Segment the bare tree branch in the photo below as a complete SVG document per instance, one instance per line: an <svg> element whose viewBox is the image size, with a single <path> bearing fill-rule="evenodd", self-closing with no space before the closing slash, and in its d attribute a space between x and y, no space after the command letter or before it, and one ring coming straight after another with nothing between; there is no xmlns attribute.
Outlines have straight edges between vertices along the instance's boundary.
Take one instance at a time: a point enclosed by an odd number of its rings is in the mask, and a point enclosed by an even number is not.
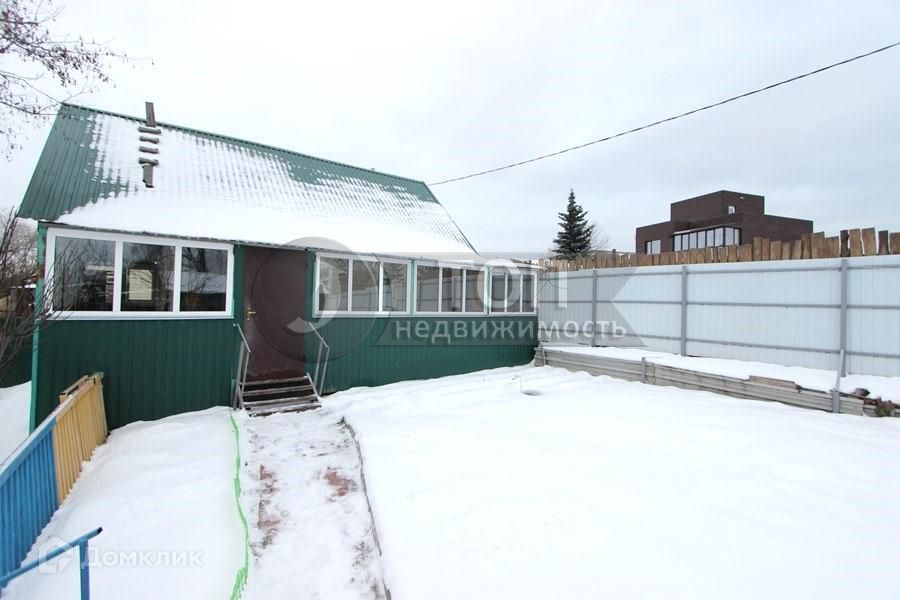
<svg viewBox="0 0 900 600"><path fill-rule="evenodd" d="M124 54L110 49L106 44L78 37L59 36L49 31L62 9L52 7L52 0L0 0L0 152L9 157L18 146L15 139L24 123L45 118L55 113L60 101L54 92L56 88L66 89L77 87L87 89L96 84L109 82L108 68L111 62L131 60Z"/></svg>

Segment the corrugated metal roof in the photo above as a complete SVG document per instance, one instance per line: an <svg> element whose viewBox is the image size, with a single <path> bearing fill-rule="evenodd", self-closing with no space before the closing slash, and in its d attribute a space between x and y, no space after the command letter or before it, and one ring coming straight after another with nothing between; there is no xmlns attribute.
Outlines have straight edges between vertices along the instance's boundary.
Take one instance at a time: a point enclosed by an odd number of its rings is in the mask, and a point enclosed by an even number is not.
<svg viewBox="0 0 900 600"><path fill-rule="evenodd" d="M474 252L469 242L425 183L202 131L160 123L159 154L150 155L160 162L154 169L154 188L144 186L139 151L142 119L66 104L57 116L20 209L20 216L82 227L177 236L276 244L348 247L358 251L416 255ZM318 237L318 243L297 242Z"/></svg>

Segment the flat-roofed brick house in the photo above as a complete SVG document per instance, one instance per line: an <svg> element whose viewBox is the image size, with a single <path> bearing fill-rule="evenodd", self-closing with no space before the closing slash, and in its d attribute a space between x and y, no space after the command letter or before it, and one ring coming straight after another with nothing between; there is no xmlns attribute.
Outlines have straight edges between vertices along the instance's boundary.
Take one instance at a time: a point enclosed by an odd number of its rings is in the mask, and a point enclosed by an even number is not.
<svg viewBox="0 0 900 600"><path fill-rule="evenodd" d="M722 190L670 204L670 220L636 228L636 253L653 254L698 248L737 245L751 241L755 237L784 241L794 241L813 231L813 222L809 220L765 214L765 196Z"/></svg>

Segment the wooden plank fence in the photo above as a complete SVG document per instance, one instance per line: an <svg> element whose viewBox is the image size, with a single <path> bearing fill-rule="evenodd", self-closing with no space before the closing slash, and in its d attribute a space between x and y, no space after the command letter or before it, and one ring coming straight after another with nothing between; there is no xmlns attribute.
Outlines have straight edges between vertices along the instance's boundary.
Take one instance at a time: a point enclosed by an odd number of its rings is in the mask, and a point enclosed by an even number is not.
<svg viewBox="0 0 900 600"><path fill-rule="evenodd" d="M712 263L765 261L776 260L794 260L900 254L900 233L868 228L842 230L839 235L828 237L822 232L803 235L801 239L790 242L757 237L748 244L687 250L650 255L634 253L603 252L570 260L552 259L540 259L539 265L551 271L574 271L583 269Z"/></svg>
<svg viewBox="0 0 900 600"><path fill-rule="evenodd" d="M88 460L96 447L106 440L108 432L102 393L102 374L97 373L80 379L61 394L59 405L0 466L0 577L5 577L17 569L41 532L71 489L80 473L84 461Z"/></svg>
<svg viewBox="0 0 900 600"><path fill-rule="evenodd" d="M60 404L56 414L56 425L53 430L53 440L56 457L57 491L59 502L63 501L79 476L83 463L89 460L95 448L106 440L108 433L103 396L102 380L100 373L82 378L61 393L59 398Z"/></svg>

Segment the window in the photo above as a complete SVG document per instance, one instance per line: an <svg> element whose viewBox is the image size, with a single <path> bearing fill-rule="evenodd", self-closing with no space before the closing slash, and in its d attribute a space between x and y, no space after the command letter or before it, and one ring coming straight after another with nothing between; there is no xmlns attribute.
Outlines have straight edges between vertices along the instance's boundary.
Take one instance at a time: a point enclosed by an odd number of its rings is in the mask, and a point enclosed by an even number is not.
<svg viewBox="0 0 900 600"><path fill-rule="evenodd" d="M484 271L478 270L467 270L465 272L465 312L484 312L484 286L485 276Z"/></svg>
<svg viewBox="0 0 900 600"><path fill-rule="evenodd" d="M715 229L715 234L714 245L718 247L724 245L724 228L719 228Z"/></svg>
<svg viewBox="0 0 900 600"><path fill-rule="evenodd" d="M441 305L441 312L461 312L463 300L463 269L443 267L441 283L442 289L441 294L442 298Z"/></svg>
<svg viewBox="0 0 900 600"><path fill-rule="evenodd" d="M112 311L114 292L114 266L115 242L98 240L63 237L56 237L54 258L53 309L59 311Z"/></svg>
<svg viewBox="0 0 900 600"><path fill-rule="evenodd" d="M123 246L121 311L138 311L165 312L173 310L175 249L173 246L125 242Z"/></svg>
<svg viewBox="0 0 900 600"><path fill-rule="evenodd" d="M675 235L674 238L674 242L673 246L675 251L681 251L682 249L682 240L683 236L681 235Z"/></svg>
<svg viewBox="0 0 900 600"><path fill-rule="evenodd" d="M535 278L534 274L523 274L522 295L522 312L534 312L535 308L534 298L535 284Z"/></svg>
<svg viewBox="0 0 900 600"><path fill-rule="evenodd" d="M484 297L484 288L485 274L484 270L458 267L417 265L417 295L416 312L467 313L483 314L485 310Z"/></svg>
<svg viewBox="0 0 900 600"><path fill-rule="evenodd" d="M231 247L224 244L194 242L188 245L176 240L155 237L52 229L47 232L47 270L48 288L54 310L71 312L73 318L92 318L107 315L135 318L145 315L160 318L169 316L228 317L231 311L232 279Z"/></svg>
<svg viewBox="0 0 900 600"><path fill-rule="evenodd" d="M741 243L741 230L734 227L733 232L734 232L734 236L735 244L740 245Z"/></svg>
<svg viewBox="0 0 900 600"><path fill-rule="evenodd" d="M399 311L403 312L407 311L409 290L409 266L407 262L397 260L381 261L374 258L354 258L317 253L316 260L317 303L315 313L335 312L372 313Z"/></svg>
<svg viewBox="0 0 900 600"><path fill-rule="evenodd" d="M408 269L407 263L396 263L386 262L382 264L382 279L383 301L382 311L407 311Z"/></svg>
<svg viewBox="0 0 900 600"><path fill-rule="evenodd" d="M650 240L645 242L645 254L659 254L661 251L661 240Z"/></svg>
<svg viewBox="0 0 900 600"><path fill-rule="evenodd" d="M379 263L375 261L368 261L353 259L352 264L352 296L350 304L350 309L355 312L374 312L379 310Z"/></svg>
<svg viewBox="0 0 900 600"><path fill-rule="evenodd" d="M325 257L320 257L318 264L318 310L321 312L346 311L348 307L349 271L349 259Z"/></svg>
<svg viewBox="0 0 900 600"><path fill-rule="evenodd" d="M698 232L694 232L689 234L689 248L693 249L697 249L699 247L698 244Z"/></svg>
<svg viewBox="0 0 900 600"><path fill-rule="evenodd" d="M506 300L506 274L501 271L494 271L491 280L491 299L490 306L491 312L505 312L506 308L505 302Z"/></svg>
<svg viewBox="0 0 900 600"><path fill-rule="evenodd" d="M440 268L436 266L427 266L417 265L416 282L416 310L420 312L437 312L439 307Z"/></svg>
<svg viewBox="0 0 900 600"><path fill-rule="evenodd" d="M226 311L227 273L227 251L218 249L183 247L181 254L181 274L180 305L181 311Z"/></svg>
<svg viewBox="0 0 900 600"><path fill-rule="evenodd" d="M735 214L735 206L733 205L729 205L728 208L728 214Z"/></svg>
<svg viewBox="0 0 900 600"><path fill-rule="evenodd" d="M507 312L521 312L521 276L517 274L507 274L507 299L506 308Z"/></svg>
<svg viewBox="0 0 900 600"><path fill-rule="evenodd" d="M535 311L535 291L536 275L532 272L516 272L494 269L491 278L491 300L490 304L492 313L501 313L505 312L514 313L531 313Z"/></svg>

